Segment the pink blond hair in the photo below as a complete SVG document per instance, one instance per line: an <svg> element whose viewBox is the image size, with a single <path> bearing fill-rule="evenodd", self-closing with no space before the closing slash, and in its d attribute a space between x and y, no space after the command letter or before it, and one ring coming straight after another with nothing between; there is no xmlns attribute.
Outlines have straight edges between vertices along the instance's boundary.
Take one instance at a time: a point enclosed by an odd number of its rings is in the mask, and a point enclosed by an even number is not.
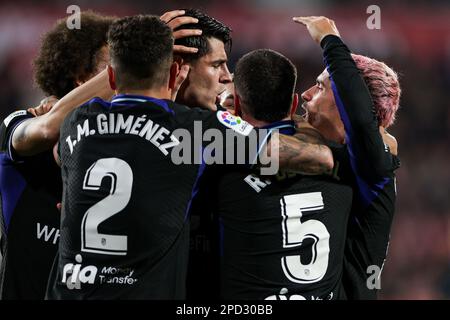
<svg viewBox="0 0 450 320"><path fill-rule="evenodd" d="M399 107L399 103L401 92L397 74L389 67L384 63L361 55L351 54L354 60L358 69L360 70L366 84L371 94L374 104L379 124L380 125L386 128L394 123L396 116L396 112Z"/></svg>

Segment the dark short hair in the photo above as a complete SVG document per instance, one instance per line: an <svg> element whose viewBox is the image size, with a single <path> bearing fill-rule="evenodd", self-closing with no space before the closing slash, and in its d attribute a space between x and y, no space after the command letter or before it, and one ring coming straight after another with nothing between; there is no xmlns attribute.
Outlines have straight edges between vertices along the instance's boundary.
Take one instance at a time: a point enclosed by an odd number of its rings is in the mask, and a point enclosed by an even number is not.
<svg viewBox="0 0 450 320"><path fill-rule="evenodd" d="M96 68L101 55L100 49L107 44L107 33L110 26L114 20L114 17L103 16L91 11L86 11L81 13L81 29L68 29L66 23L67 18L58 20L53 28L43 36L39 53L37 57L34 61L34 73L35 81L39 88L44 91L46 95L53 95L60 98L69 92L77 86L77 81L85 81L92 77L97 72Z"/></svg>
<svg viewBox="0 0 450 320"><path fill-rule="evenodd" d="M156 16L150 15L138 15L122 18L113 23L108 34L108 41L110 48L111 61L116 71L116 81L118 89L145 89L164 85L168 80L171 64L173 60L173 45L174 41L171 29Z"/></svg>
<svg viewBox="0 0 450 320"><path fill-rule="evenodd" d="M181 29L202 29L202 34L198 36L192 36L174 40L176 45L182 45L190 47L194 47L199 49L197 53L181 54L182 58L186 61L191 61L196 60L209 53L210 51L210 46L208 40L210 38L215 38L223 42L226 50L231 51L232 41L231 35L232 29L221 22L211 17L197 9L185 9L185 16L193 17L198 19L198 23L194 24L187 24L179 27L174 31Z"/></svg>
<svg viewBox="0 0 450 320"><path fill-rule="evenodd" d="M268 49L259 49L248 53L238 60L235 68L234 77L235 89L240 98L243 110L251 115L256 119L261 121L270 122L280 121L288 115L292 104L292 100L296 84L297 74L296 68L290 60L278 52Z"/></svg>

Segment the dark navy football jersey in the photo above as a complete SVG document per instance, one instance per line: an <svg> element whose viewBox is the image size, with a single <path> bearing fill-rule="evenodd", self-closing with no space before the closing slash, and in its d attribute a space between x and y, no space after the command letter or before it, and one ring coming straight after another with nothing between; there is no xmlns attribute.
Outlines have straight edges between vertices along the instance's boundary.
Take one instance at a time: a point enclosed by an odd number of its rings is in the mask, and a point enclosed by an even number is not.
<svg viewBox="0 0 450 320"><path fill-rule="evenodd" d="M249 124L222 111L214 113L206 110L192 109L167 101L140 96L118 95L109 103L97 98L78 108L67 117L62 126L59 149L63 182L63 201L60 245L57 259L53 267L48 292L48 299L184 299L189 240L189 214L192 201L197 192L198 183L205 167L207 157L200 162L177 163L175 149L184 144L193 152L208 149L210 139L195 138L195 132L207 135L207 129L215 129L223 135L228 129L244 136L253 130ZM197 125L203 126L202 132Z"/></svg>
<svg viewBox="0 0 450 320"><path fill-rule="evenodd" d="M14 151L11 141L14 130L21 122L33 117L32 115L23 110L14 112L4 120L0 128L0 156L1 232L1 248L3 258L1 268L1 283L0 298L5 299L44 299L47 282L53 260L55 256L59 238L59 230L60 214L56 207L61 198L62 185L60 171L54 160L51 151L28 157L19 157Z"/></svg>
<svg viewBox="0 0 450 320"><path fill-rule="evenodd" d="M396 193L395 178L394 172L389 180L378 193L376 198L366 207L359 202L357 202L352 210L351 218L349 220L347 239L345 253L343 283L348 299L362 300L377 299L378 291L382 289L381 276L385 261L387 256L390 237L391 226L394 218Z"/></svg>
<svg viewBox="0 0 450 320"><path fill-rule="evenodd" d="M218 285L219 279L219 274L218 237L218 221L212 210L217 200L214 194L206 191L215 185L216 181L211 172L211 168L207 169L200 183L199 190L204 190L205 192L200 192L193 202L191 215L190 234L190 242L189 261L187 279L187 300L197 301L202 300L218 301L219 297L219 289ZM220 104L216 104L217 110L222 111L227 111Z"/></svg>
<svg viewBox="0 0 450 320"><path fill-rule="evenodd" d="M346 137L347 157L352 169L348 174L352 177L355 194L355 201L349 221L348 232L345 253L343 281L347 297L351 299L376 299L378 291L381 287L380 278L387 252L391 227L394 218L396 193L394 172L399 166L399 159L391 155L380 134L377 120L371 95L352 58L349 50L339 37L329 35L323 39L321 45L324 51L324 61L326 62L337 107L344 125Z"/></svg>
<svg viewBox="0 0 450 320"><path fill-rule="evenodd" d="M217 172L217 213L219 218L220 268L220 290L222 299L279 300L308 300L345 298L342 286L343 259L348 218L352 203L352 189L346 181L339 181L330 176L306 176L289 173L280 173L276 176L262 176L248 170L233 169ZM270 126L288 134L295 131L293 122L283 121Z"/></svg>

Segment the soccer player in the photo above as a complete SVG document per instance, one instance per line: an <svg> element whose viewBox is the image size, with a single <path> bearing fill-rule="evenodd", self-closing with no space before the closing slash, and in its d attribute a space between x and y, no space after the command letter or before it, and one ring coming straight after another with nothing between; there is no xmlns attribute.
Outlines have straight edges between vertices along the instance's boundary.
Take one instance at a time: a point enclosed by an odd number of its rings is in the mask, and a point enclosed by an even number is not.
<svg viewBox="0 0 450 320"><path fill-rule="evenodd" d="M396 73L383 63L363 56L353 55L342 41L334 22L324 17L299 17L294 20L305 25L313 39L323 48L327 69L317 77L317 84L303 93L304 107L308 113L308 121L328 139L346 145L354 179L353 186L357 197L349 222L345 254L343 282L348 299L375 299L379 288L380 275L386 257L390 231L395 209L396 188L394 171L399 165L399 159L394 155L397 151L397 144L394 138L384 133L386 128L392 124L399 105L400 87Z"/></svg>
<svg viewBox="0 0 450 320"><path fill-rule="evenodd" d="M175 40L175 44L198 49L196 52L187 52L176 55L175 60L182 65L188 65L189 73L187 78L182 85L176 101L191 107L199 107L211 110L226 110L219 104L228 87L233 86L232 77L227 66L228 58L227 54L231 49L232 38L230 28L225 24L196 9L170 11L162 15L161 19L171 27L175 33L180 32L197 31L197 35L190 36ZM210 209L203 204L204 200L197 199L191 215L190 257L189 262L187 297L191 299L198 299L203 298L206 292L218 291L212 287L215 283L214 279L208 279L211 277L215 278L218 273L212 273L213 268L218 262L214 254L216 222L212 220L211 215L204 212ZM186 22L181 26L175 26L181 22ZM210 182L204 182L205 186Z"/></svg>
<svg viewBox="0 0 450 320"><path fill-rule="evenodd" d="M283 172L274 177L263 177L252 171L227 168L218 172L217 192L216 209L220 222L220 293L222 299L280 300L333 299L346 297L341 284L347 222L352 202L352 189L343 181L338 181L330 176L309 176ZM296 68L286 57L272 50L260 49L244 55L238 62L235 69L235 105L244 119L256 127L279 130L285 134L294 134L296 130L292 116L296 111L299 97L294 93L297 77Z"/></svg>
<svg viewBox="0 0 450 320"><path fill-rule="evenodd" d="M217 129L224 134L229 129L242 136L252 133L252 126L238 118L221 112L189 108L170 101L179 64L173 62L173 38L171 29L156 16L133 16L118 20L111 26L108 37L112 65L108 67L110 84L117 94L110 102L95 98L71 113L62 124L59 150L63 179L63 192L61 236L57 258L52 270L47 293L48 299L184 299L185 291L189 229L188 220L192 199L197 192L197 185L205 166L199 163L176 165L170 154L181 142L175 130L182 129L193 135L197 121L201 121L203 128ZM296 150L306 149L302 155L292 152L291 143L299 139L280 136L280 149L290 150L280 155L280 165L300 170L314 159L319 159L324 171L329 171L333 165L330 150L322 146L297 143Z"/></svg>
<svg viewBox="0 0 450 320"><path fill-rule="evenodd" d="M60 233L59 227L60 215L55 205L60 201L62 188L60 169L55 165L51 150L58 137L60 124L68 110L57 108L50 110L46 107L38 110L22 110L14 112L4 120L0 129L1 157L0 179L1 207L1 247L3 258L1 269L0 299L43 299L49 273L55 254ZM66 26L66 19L61 19L43 38L39 54L35 61L35 76L37 84L49 96L61 97L77 86L91 78L106 66L109 59L109 53L106 43L106 33L113 19L90 12L81 12L81 30L69 30ZM103 97L102 92L95 92ZM80 96L74 100L84 98Z"/></svg>
<svg viewBox="0 0 450 320"><path fill-rule="evenodd" d="M190 69L188 77L181 87L181 92L177 97L177 101L182 102L190 106L199 106L209 110L224 109L219 104L223 98L230 100L229 96L234 94L232 77L227 67L227 53L231 48L231 29L223 23L198 10L191 10L172 11L165 14L160 18L170 26L179 21L188 22L181 27L175 28L176 32L198 29L202 31L202 35L195 35L176 40L175 44L198 48L198 52L194 54L188 52L177 56L176 60L180 63L189 65ZM212 219L207 204L208 194L205 199L198 197L193 207L195 208L191 216L191 244L190 261L188 277L188 299L201 299L208 295L210 299L217 290L216 281L217 271L216 244L217 222ZM215 184L214 174L207 174L208 179L203 179L203 185L206 189L211 184ZM193 18L197 20L188 20Z"/></svg>
<svg viewBox="0 0 450 320"><path fill-rule="evenodd" d="M198 34L177 39L174 44L192 48L197 48L197 53L188 52L179 54L175 58L179 63L188 65L190 70L187 78L182 85L177 96L176 102L189 106L206 108L215 111L220 101L220 96L226 89L226 85L232 82L232 77L228 69L227 64L228 59L227 54L231 48L231 29L223 23L196 9L186 9L188 10L172 11L164 14L161 19L166 22L169 26L178 20L187 22L180 26L175 26L174 32L186 32L193 29Z"/></svg>

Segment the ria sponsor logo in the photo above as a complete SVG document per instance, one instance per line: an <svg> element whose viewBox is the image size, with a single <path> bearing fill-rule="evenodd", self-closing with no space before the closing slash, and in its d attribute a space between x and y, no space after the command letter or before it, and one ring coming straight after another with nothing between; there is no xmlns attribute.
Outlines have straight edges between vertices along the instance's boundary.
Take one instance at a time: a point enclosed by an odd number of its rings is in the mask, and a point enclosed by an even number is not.
<svg viewBox="0 0 450 320"><path fill-rule="evenodd" d="M66 284L68 289L81 289L81 283L85 283L94 284L98 270L96 266L91 265L82 268L82 256L78 253L75 258L77 264L69 263L64 266L63 270L63 274L61 282Z"/></svg>
<svg viewBox="0 0 450 320"><path fill-rule="evenodd" d="M99 285L105 284L109 284L132 285L138 281L138 279L132 277L135 271L131 268L120 268L109 266L105 266L100 269L100 273L98 267L93 265L82 266L83 257L78 253L75 257L76 264L70 263L64 265L62 278L61 282L66 284L68 289L81 289L81 284L96 284L96 280Z"/></svg>

